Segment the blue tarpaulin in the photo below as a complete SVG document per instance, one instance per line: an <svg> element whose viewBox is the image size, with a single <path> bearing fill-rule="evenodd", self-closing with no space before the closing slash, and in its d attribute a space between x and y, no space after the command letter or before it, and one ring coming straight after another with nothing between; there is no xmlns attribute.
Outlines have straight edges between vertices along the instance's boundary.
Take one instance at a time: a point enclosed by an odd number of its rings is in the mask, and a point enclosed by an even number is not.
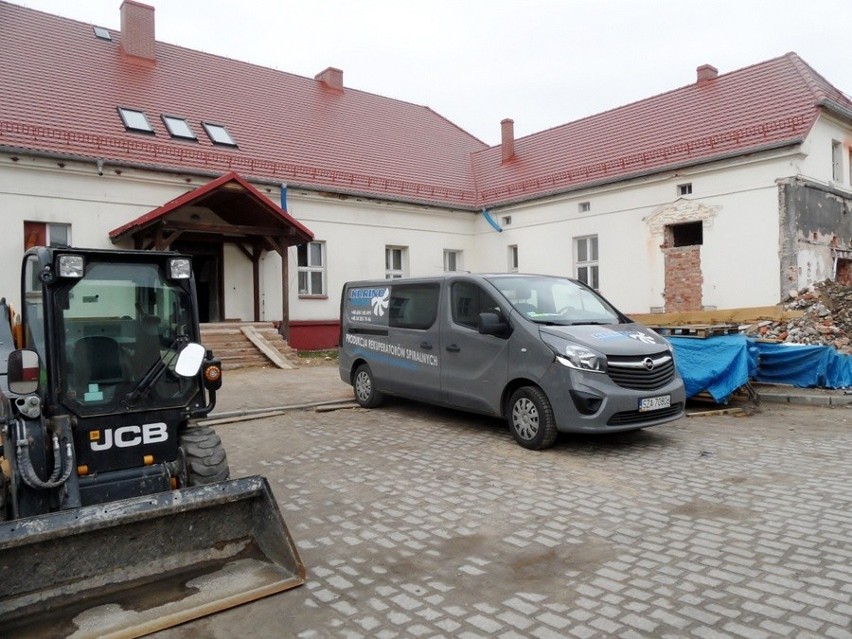
<svg viewBox="0 0 852 639"><path fill-rule="evenodd" d="M753 357L757 357L754 379L759 382L787 384L803 388L819 387L829 389L838 389L852 387L852 355L838 353L836 349L826 346L779 343L765 343L752 340Z"/></svg>
<svg viewBox="0 0 852 639"><path fill-rule="evenodd" d="M672 336L667 337L673 347L678 371L684 381L688 399L706 390L717 403L725 403L732 393L752 379L759 382L785 384L803 388L815 387L836 389L852 387L852 355L839 354L833 347L761 342L738 334L711 337L700 339Z"/></svg>
<svg viewBox="0 0 852 639"><path fill-rule="evenodd" d="M684 381L687 398L692 397L706 390L717 403L724 403L734 391L748 383L753 371L751 367L752 361L748 354L749 344L745 335L736 334L711 337L704 339L671 336L667 338L673 347L677 369Z"/></svg>

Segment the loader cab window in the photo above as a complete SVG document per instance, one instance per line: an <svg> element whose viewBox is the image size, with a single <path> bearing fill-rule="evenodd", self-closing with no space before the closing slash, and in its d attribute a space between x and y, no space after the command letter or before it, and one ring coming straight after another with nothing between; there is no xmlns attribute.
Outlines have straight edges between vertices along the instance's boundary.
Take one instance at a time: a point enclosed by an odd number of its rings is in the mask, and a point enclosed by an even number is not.
<svg viewBox="0 0 852 639"><path fill-rule="evenodd" d="M127 404L127 397L162 360L172 366L127 409L146 409L184 405L198 389L198 380L178 377L172 370L179 350L186 342L199 339L192 332L194 326L190 293L179 284L166 280L157 264L117 264L96 263L88 266L83 278L64 282L52 291L60 328L61 353L64 357L63 396L69 406L82 414L96 414L103 411L111 412Z"/></svg>
<svg viewBox="0 0 852 639"><path fill-rule="evenodd" d="M28 256L24 266L23 280L24 298L23 302L25 309L24 315L26 319L24 339L24 347L36 350L39 355L42 368L46 358L44 331L43 285L38 276L38 259L34 256Z"/></svg>

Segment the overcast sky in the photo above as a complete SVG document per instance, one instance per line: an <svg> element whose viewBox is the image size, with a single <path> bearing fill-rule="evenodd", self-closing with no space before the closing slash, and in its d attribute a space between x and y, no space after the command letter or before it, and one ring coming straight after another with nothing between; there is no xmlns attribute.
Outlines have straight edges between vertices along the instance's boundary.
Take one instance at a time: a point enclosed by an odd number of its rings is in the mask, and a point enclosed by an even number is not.
<svg viewBox="0 0 852 639"><path fill-rule="evenodd" d="M156 39L162 41L310 77L330 66L342 69L345 86L429 107L490 145L500 142L500 119L512 117L519 137L690 84L699 65L712 63L722 74L794 51L846 95L852 94L852 0L230 0L146 0L156 8ZM116 30L120 28L119 0L12 0L15 3Z"/></svg>

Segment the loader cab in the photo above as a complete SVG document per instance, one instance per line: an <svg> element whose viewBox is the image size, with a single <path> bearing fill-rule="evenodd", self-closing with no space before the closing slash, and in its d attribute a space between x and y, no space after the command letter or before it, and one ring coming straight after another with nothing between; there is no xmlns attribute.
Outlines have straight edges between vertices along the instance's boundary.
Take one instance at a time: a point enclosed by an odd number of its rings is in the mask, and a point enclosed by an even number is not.
<svg viewBox="0 0 852 639"><path fill-rule="evenodd" d="M45 398L48 403L57 402L68 411L81 417L187 406L201 390L199 380L173 374L178 354L185 344L199 340L189 259L141 251L113 252L39 247L27 253L24 260L23 278L25 343L38 352L43 363L42 382L46 384ZM154 367L166 363L166 370L155 379L146 381Z"/></svg>

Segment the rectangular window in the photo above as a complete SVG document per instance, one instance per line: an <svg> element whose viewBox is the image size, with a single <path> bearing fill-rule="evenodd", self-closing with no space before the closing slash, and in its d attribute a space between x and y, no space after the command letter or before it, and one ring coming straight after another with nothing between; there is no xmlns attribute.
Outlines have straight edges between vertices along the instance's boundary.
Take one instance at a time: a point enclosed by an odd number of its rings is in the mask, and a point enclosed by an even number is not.
<svg viewBox="0 0 852 639"><path fill-rule="evenodd" d="M581 202L578 204L578 208L579 212L589 212L591 207L591 206L590 202L586 201L587 202Z"/></svg>
<svg viewBox="0 0 852 639"><path fill-rule="evenodd" d="M462 269L462 252L454 250L444 250L444 272L454 272Z"/></svg>
<svg viewBox="0 0 852 639"><path fill-rule="evenodd" d="M518 249L517 245L512 245L508 247L508 268L509 272L517 272L519 267L518 256Z"/></svg>
<svg viewBox="0 0 852 639"><path fill-rule="evenodd" d="M683 196L691 194L693 192L691 183L686 183L677 185L677 192L678 196Z"/></svg>
<svg viewBox="0 0 852 639"><path fill-rule="evenodd" d="M510 216L503 216L502 219L502 224L503 226L507 226L512 224L512 217Z"/></svg>
<svg viewBox="0 0 852 639"><path fill-rule="evenodd" d="M398 285L392 286L388 309L388 326L397 328L428 329L433 325L437 317L438 302L440 286L436 284L420 284Z"/></svg>
<svg viewBox="0 0 852 639"><path fill-rule="evenodd" d="M325 273L325 242L314 242L298 245L297 250L298 272L298 288L300 296L326 296Z"/></svg>
<svg viewBox="0 0 852 639"><path fill-rule="evenodd" d="M588 236L586 237L579 237L574 239L575 251L575 277L579 280L595 290L599 289L598 245L598 240L597 236Z"/></svg>
<svg viewBox="0 0 852 639"><path fill-rule="evenodd" d="M407 266L407 247L387 246L385 250L386 271L385 276L386 279L398 279L406 276Z"/></svg>
<svg viewBox="0 0 852 639"><path fill-rule="evenodd" d="M832 180L836 182L842 182L842 144L838 141L832 141Z"/></svg>
<svg viewBox="0 0 852 639"><path fill-rule="evenodd" d="M128 130L153 134L154 131L146 115L143 111L129 108L118 107L118 111L125 127Z"/></svg>
<svg viewBox="0 0 852 639"><path fill-rule="evenodd" d="M453 322L474 329L478 327L480 312L493 312L501 314L501 310L494 298L476 284L467 282L455 282L451 290L451 307Z"/></svg>
<svg viewBox="0 0 852 639"><path fill-rule="evenodd" d="M700 221L667 226L666 229L667 236L670 232L670 237L667 237L667 244L674 247L703 245L703 223Z"/></svg>
<svg viewBox="0 0 852 639"><path fill-rule="evenodd" d="M172 137L194 140L198 140L185 118L176 117L165 115L160 115L169 132Z"/></svg>
<svg viewBox="0 0 852 639"><path fill-rule="evenodd" d="M34 222L30 222L24 221L24 249L26 250L35 246L71 246L71 228L70 224L65 224Z"/></svg>
<svg viewBox="0 0 852 639"><path fill-rule="evenodd" d="M224 125L202 122L202 125L211 141L215 144L220 145L237 147L237 145L233 138Z"/></svg>

